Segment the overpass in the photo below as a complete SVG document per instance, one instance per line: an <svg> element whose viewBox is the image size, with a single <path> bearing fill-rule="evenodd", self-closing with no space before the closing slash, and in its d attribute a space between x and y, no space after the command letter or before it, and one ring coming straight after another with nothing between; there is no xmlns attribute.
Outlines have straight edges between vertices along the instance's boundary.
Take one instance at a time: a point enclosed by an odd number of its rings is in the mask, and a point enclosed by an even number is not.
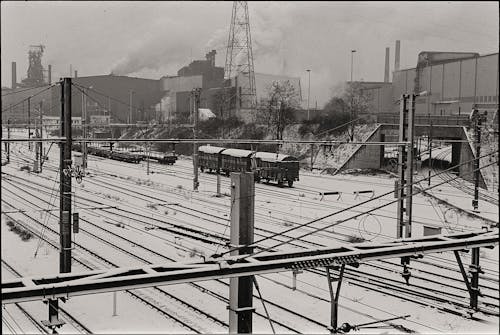
<svg viewBox="0 0 500 335"><path fill-rule="evenodd" d="M474 142L467 130L470 125L469 117L467 115L433 116L428 116L416 115L414 130L416 144L418 137L426 137L431 136L432 140L441 140L450 143L452 148L451 166L459 165L456 171L462 178L474 183L474 160L476 156ZM352 169L391 169L387 153L392 148L382 145L379 146L373 145L368 146L358 145L356 149L341 166L336 172ZM398 140L399 132L399 114L379 115L379 124L375 130L369 135L365 142L390 142ZM486 189L486 184L483 176L480 172L479 181L480 187Z"/></svg>

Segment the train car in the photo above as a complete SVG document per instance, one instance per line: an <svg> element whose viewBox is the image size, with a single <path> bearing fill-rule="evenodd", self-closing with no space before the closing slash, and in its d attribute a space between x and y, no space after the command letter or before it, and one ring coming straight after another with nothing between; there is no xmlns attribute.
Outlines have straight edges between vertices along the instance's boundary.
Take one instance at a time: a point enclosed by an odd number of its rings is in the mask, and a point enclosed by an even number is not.
<svg viewBox="0 0 500 335"><path fill-rule="evenodd" d="M279 186L282 186L284 182L287 182L289 187L292 187L294 182L299 180L299 161L295 157L286 155L267 152L256 152L255 157L258 163L258 167L256 172L258 176L258 180L264 179L268 182L272 180L277 182Z"/></svg>
<svg viewBox="0 0 500 335"><path fill-rule="evenodd" d="M210 171L216 171L222 166L221 161L222 157L221 152L227 149L222 147L211 146L200 146L198 149L198 164L202 173L206 168Z"/></svg>
<svg viewBox="0 0 500 335"><path fill-rule="evenodd" d="M257 166L253 157L254 152L249 150L235 149L226 149L220 152L221 158L221 172L224 172L228 177L230 172L246 172L254 171Z"/></svg>
<svg viewBox="0 0 500 335"><path fill-rule="evenodd" d="M138 155L133 154L125 152L113 151L109 153L109 157L110 159L122 161L132 163L138 163L142 160L140 156Z"/></svg>
<svg viewBox="0 0 500 335"><path fill-rule="evenodd" d="M156 160L162 164L172 165L176 162L177 158L178 157L174 154L169 154L171 155L164 155Z"/></svg>
<svg viewBox="0 0 500 335"><path fill-rule="evenodd" d="M222 147L208 146L200 146L198 154L198 164L202 172L207 169L210 171L218 171L228 176L230 172L254 172L255 180L275 181L281 187L286 181L288 186L292 188L294 181L299 181L299 161L295 157L287 155L265 152L254 152L249 150L233 149L227 149Z"/></svg>

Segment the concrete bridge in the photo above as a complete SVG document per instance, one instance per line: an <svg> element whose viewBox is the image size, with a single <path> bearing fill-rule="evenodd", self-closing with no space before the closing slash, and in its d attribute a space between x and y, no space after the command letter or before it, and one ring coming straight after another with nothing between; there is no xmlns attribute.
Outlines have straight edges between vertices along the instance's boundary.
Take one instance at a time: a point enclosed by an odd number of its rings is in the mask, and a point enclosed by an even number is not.
<svg viewBox="0 0 500 335"><path fill-rule="evenodd" d="M451 165L461 165L455 170L463 179L474 182L474 167L475 149L472 140L467 132L467 126L443 124L439 125L420 124L416 123L414 128L415 134L415 145L418 137L427 136L432 132L431 140L441 140L446 142L448 140L452 147L452 152ZM372 145L366 146L360 145L338 170L338 172L351 169L391 169L387 153L391 149L381 145ZM397 142L399 134L399 125L395 124L379 124L375 130L371 133L365 142ZM479 186L486 189L486 184L481 173L480 174ZM397 148L393 147L393 153L397 152Z"/></svg>

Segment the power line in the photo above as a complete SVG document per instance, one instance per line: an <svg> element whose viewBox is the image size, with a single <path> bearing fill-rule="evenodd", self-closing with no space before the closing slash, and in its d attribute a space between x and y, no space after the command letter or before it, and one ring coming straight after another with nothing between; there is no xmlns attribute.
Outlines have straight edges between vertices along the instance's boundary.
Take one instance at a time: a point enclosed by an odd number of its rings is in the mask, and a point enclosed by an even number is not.
<svg viewBox="0 0 500 335"><path fill-rule="evenodd" d="M284 234L289 232L312 224L330 217L352 209L370 202L381 198L387 195L395 193L393 189L376 197L367 200L358 204L353 205L343 209L316 219L275 234L254 242L251 246L256 246L256 244L264 241ZM456 165L435 174L430 177L434 177L452 170L457 167L467 164L475 160L476 158ZM237 251L243 248L247 248L249 246L243 246L241 247L234 248L220 254L216 255L218 258L222 256L233 251ZM392 201L377 207L374 209L364 212L366 214L378 209L385 207L400 200L394 200ZM451 179L438 184L432 186L426 189L423 189L416 193L417 194L424 192L424 191L435 187L450 181ZM358 214L348 219L339 221L332 225L339 224L348 220L361 216L363 214ZM422 179L414 182L413 181L412 186L417 184L428 179L429 177L426 177ZM493 154L498 151L488 153L483 156L479 157L480 158L488 156ZM323 230L332 226L330 225L319 229ZM407 185L403 186L398 189L406 188ZM453 179L459 178L461 176L458 176ZM484 165L481 169L485 167ZM319 231L317 230L312 232ZM405 198L409 196L407 195Z"/></svg>
<svg viewBox="0 0 500 335"><path fill-rule="evenodd" d="M33 98L59 84L61 82L58 82L51 85L36 93L12 105L12 104L7 107L7 108L2 110L2 113L6 112L9 109L27 101L32 98Z"/></svg>
<svg viewBox="0 0 500 335"><path fill-rule="evenodd" d="M243 259L254 256L265 251L271 250L277 247L305 237L307 236L324 230L360 216L359 214L358 214L349 218L341 220L323 227L317 228L311 232L295 237L291 238L287 241L281 242L278 244L271 247L266 248L262 248L261 250L249 255L246 255L240 259ZM452 179L443 181L443 182L430 186L425 189L421 189L409 195L404 196L404 198L422 193L426 191L446 183L450 181L462 177L458 176ZM386 204L378 206L367 211L363 214L367 214L391 204L395 203L401 200L397 199ZM300 226L305 226L336 214L330 214L318 219L317 219ZM498 161L484 166L483 168L488 166L493 165L498 163ZM465 174L470 174L475 172L477 170L473 170L473 171ZM367 202L379 198L379 197L368 200ZM418 182L420 182L428 178L424 178ZM437 173L440 174L447 170ZM412 186L415 184L413 182ZM290 229L289 231L294 229ZM257 241L256 243L261 241ZM296 229L296 227L293 228Z"/></svg>
<svg viewBox="0 0 500 335"><path fill-rule="evenodd" d="M26 91L41 88L39 87L29 87L31 88L27 88L20 90L11 92L3 94L2 93L2 97L5 96L21 93L25 92Z"/></svg>

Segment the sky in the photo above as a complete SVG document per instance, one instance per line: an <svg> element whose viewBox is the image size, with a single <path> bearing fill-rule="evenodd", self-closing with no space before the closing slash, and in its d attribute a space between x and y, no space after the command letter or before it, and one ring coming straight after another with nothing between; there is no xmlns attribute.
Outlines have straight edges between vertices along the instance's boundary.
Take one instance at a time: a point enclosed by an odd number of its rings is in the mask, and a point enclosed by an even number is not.
<svg viewBox="0 0 500 335"><path fill-rule="evenodd" d="M309 80L306 70L310 69L310 85L311 105L323 106L342 82L350 80L351 64L351 50L355 50L352 63L353 80L384 81L385 47L390 47L390 66L393 71L395 40L401 40L401 68L414 68L420 51L465 51L486 54L499 52L499 2L308 2L256 2L248 1L255 72L300 77L303 97L307 95ZM206 52L217 49L216 66L224 66L232 6L232 1L181 2L113 1L92 2L76 1L45 1L27 2L1 1L1 74L2 86L11 87L11 62L16 60L18 82L25 78L28 65L27 52L31 44L41 44L46 46L42 62L45 68L51 63L53 80L69 75L70 69L77 70L79 76L113 74L157 79L165 75L176 75L178 69L195 59L204 59Z"/></svg>

